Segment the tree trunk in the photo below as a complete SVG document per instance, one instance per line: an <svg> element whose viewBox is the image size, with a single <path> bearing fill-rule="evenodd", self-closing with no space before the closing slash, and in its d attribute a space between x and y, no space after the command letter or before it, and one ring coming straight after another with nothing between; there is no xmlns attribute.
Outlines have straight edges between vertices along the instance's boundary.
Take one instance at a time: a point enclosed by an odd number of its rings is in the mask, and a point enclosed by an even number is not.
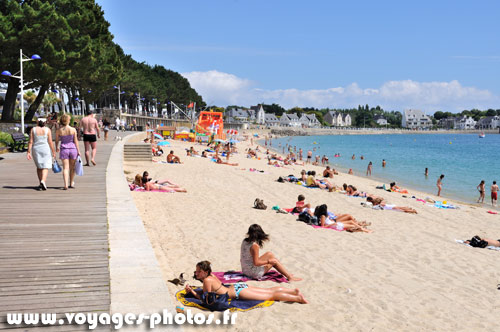
<svg viewBox="0 0 500 332"><path fill-rule="evenodd" d="M35 100L29 107L24 119L25 123L32 122L34 116L39 107L43 100L45 94L48 88L48 84L43 84L41 87Z"/></svg>
<svg viewBox="0 0 500 332"><path fill-rule="evenodd" d="M7 91L5 97L3 108L2 117L2 121L8 122L12 122L14 119L14 112L16 104L17 96L20 90L19 85L19 81L16 79L11 79L8 85Z"/></svg>

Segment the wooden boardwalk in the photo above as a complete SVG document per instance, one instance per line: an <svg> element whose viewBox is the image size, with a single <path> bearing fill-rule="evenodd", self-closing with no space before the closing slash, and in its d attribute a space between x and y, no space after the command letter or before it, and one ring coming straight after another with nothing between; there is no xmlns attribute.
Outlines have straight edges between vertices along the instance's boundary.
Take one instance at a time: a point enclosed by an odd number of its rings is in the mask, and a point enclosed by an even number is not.
<svg viewBox="0 0 500 332"><path fill-rule="evenodd" d="M75 178L75 189L63 190L62 175L50 172L47 182L48 191L37 191L38 181L33 161L27 161L25 152L0 156L0 184L0 332L12 329L19 331L88 331L87 325L41 326L40 327L6 325L6 313L53 313L62 314L71 312L80 313L101 313L110 311L110 285L106 187L106 167L111 150L115 142L113 139L115 132L111 132L108 142L99 141L95 167L84 167L84 176ZM99 326L96 330L110 330ZM82 154L84 143L80 143Z"/></svg>

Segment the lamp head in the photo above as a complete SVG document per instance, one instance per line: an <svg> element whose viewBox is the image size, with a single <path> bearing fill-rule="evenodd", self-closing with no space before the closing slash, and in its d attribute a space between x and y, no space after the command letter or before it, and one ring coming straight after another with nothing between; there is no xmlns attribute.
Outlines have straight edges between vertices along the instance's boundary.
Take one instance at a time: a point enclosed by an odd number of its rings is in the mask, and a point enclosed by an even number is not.
<svg viewBox="0 0 500 332"><path fill-rule="evenodd" d="M39 55L35 54L31 56L31 60L41 60L41 57Z"/></svg>
<svg viewBox="0 0 500 332"><path fill-rule="evenodd" d="M2 72L1 75L8 76L12 76L12 74L8 71L6 70Z"/></svg>

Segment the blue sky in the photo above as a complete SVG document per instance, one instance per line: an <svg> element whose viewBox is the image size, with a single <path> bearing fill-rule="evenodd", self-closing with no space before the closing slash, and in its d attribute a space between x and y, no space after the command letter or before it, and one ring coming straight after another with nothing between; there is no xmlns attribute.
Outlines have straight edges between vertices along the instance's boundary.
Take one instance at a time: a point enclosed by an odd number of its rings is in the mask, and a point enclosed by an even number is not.
<svg viewBox="0 0 500 332"><path fill-rule="evenodd" d="M474 108L500 108L500 29L498 25L500 1L320 1L244 0L180 1L146 0L141 2L129 0L99 0L117 43L136 60L152 64L159 64L183 74L208 103L224 106L232 104L248 106L262 102L278 103L287 108L295 106L334 107L352 107L361 104L379 105L387 109L402 110L406 108L418 108L430 113L440 110L453 112Z"/></svg>

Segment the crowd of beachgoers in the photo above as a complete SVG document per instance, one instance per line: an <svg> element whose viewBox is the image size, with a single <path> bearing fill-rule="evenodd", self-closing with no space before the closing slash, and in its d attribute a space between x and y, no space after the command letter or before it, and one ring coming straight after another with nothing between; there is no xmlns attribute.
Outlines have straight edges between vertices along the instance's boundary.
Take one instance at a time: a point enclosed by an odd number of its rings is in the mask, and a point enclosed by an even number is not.
<svg viewBox="0 0 500 332"><path fill-rule="evenodd" d="M181 290L203 302L210 292L234 300L269 300L310 304L306 306L279 305L247 312L242 321L248 323L257 318L261 327L273 327L271 316L277 317L286 326L324 329L333 322L325 316L331 311L336 313L332 317L340 327L364 330L369 322L377 330L392 327L410 326L409 330L430 329L440 324L449 328L458 323L443 315L462 312L464 305L470 305L460 296L475 288L482 298L483 304L492 308L498 303L492 296L500 279L492 264L496 250L474 250L470 246L494 249L500 247L500 242L493 237L500 229L496 215L487 213L485 209L451 201L434 195L406 190L395 183L383 184L369 178L342 173L332 167L327 158L306 153L304 158L288 146L284 154L269 150L267 144L258 145L256 136L250 133L240 136L241 143L222 142L182 142L170 140L167 148L153 137L137 139L152 144L153 162L126 162L124 166L136 204L140 212L166 279L196 268L194 279L183 286L168 284L173 295ZM238 271L250 279L245 282L226 283L215 271ZM464 326L490 326L486 308L477 312L482 321L458 320ZM281 274L285 283L292 282L295 287L277 285L265 276L274 271ZM474 269L478 280L470 282L468 269ZM462 258L451 264L449 259L459 251ZM442 296L444 290L456 293L451 299ZM460 247L455 240L470 238ZM407 293L422 295L418 301ZM273 310L269 319L263 311ZM173 195L154 192L181 193ZM325 306L327 300L336 302Z"/></svg>

